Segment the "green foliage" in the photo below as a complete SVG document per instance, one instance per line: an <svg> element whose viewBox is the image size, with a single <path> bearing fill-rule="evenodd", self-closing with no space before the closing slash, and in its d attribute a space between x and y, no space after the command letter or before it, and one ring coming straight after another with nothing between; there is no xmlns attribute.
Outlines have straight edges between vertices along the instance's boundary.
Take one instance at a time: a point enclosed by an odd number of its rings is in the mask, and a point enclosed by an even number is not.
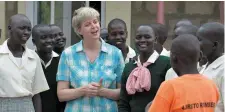
<svg viewBox="0 0 225 112"><path fill-rule="evenodd" d="M38 14L38 24L50 24L51 13L50 9L51 11L51 2L49 1L41 1L40 3L39 1L39 5L38 9L39 7Z"/></svg>

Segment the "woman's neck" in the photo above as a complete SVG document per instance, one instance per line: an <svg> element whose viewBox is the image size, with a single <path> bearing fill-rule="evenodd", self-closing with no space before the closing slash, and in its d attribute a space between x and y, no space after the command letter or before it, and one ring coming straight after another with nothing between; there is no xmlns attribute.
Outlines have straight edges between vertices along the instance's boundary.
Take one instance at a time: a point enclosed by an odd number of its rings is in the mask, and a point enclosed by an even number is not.
<svg viewBox="0 0 225 112"><path fill-rule="evenodd" d="M85 39L87 40L83 39L83 43L84 49L91 50L99 50L101 46L101 41L99 39L95 39L91 40L92 39Z"/></svg>

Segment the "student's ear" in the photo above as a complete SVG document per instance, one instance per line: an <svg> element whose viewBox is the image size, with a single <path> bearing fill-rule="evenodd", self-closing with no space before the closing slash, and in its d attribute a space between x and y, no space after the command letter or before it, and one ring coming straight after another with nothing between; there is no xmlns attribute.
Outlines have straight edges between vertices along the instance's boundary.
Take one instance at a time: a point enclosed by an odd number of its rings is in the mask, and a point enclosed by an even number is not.
<svg viewBox="0 0 225 112"><path fill-rule="evenodd" d="M32 37L32 41L33 45L35 45L35 41Z"/></svg>
<svg viewBox="0 0 225 112"><path fill-rule="evenodd" d="M8 26L8 30L11 30L11 26Z"/></svg>
<svg viewBox="0 0 225 112"><path fill-rule="evenodd" d="M154 43L156 44L158 40L158 37L156 35L155 38Z"/></svg>
<svg viewBox="0 0 225 112"><path fill-rule="evenodd" d="M178 62L178 60L176 56L174 55L172 55L171 59L174 64L177 64Z"/></svg>
<svg viewBox="0 0 225 112"><path fill-rule="evenodd" d="M214 41L216 42L213 42L213 51L216 50L219 45L218 41Z"/></svg>

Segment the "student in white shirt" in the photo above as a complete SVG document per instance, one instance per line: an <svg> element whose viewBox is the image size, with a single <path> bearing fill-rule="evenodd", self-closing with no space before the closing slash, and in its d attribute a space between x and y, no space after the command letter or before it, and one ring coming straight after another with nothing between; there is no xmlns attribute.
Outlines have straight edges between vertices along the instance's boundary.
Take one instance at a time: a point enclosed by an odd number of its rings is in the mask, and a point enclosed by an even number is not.
<svg viewBox="0 0 225 112"><path fill-rule="evenodd" d="M162 56L166 56L168 57L170 56L170 52L166 50L163 46L163 45L165 42L167 38L168 34L168 30L165 25L159 23L155 23L150 25L153 29L156 35L156 42L154 46L155 50Z"/></svg>
<svg viewBox="0 0 225 112"><path fill-rule="evenodd" d="M130 60L131 59L136 56L136 54L134 50L129 46L126 44L127 34L128 36L127 32L128 33L126 24L122 19L116 18L112 20L111 20L108 25L108 37L107 42L110 44L115 46L121 50L125 61L125 64L129 62Z"/></svg>
<svg viewBox="0 0 225 112"><path fill-rule="evenodd" d="M189 34L196 35L196 33L198 29L196 26L192 25L185 25L181 26L175 29L174 34L174 36L172 38L174 39L178 37L180 35L185 34ZM167 72L165 79L166 80L172 79L178 77L178 76L173 69L174 68L170 68ZM200 68L199 65L198 68Z"/></svg>
<svg viewBox="0 0 225 112"><path fill-rule="evenodd" d="M207 57L208 61L208 62L204 71L203 70L203 75L204 75L213 80L216 84L219 90L220 94L220 98L218 103L216 106L215 112L224 112L225 105L224 104L224 53L224 25L220 23L215 22L211 22L209 23L203 24L198 30L196 35L199 39L201 45L201 49L203 53L203 55Z"/></svg>
<svg viewBox="0 0 225 112"><path fill-rule="evenodd" d="M16 14L11 17L9 23L8 30L9 38L4 42L0 48L0 112L41 112L41 101L39 93L48 90L49 88L43 72L40 60L37 54L33 51L27 48L25 45L31 34L31 23L29 19L24 15L20 14Z"/></svg>

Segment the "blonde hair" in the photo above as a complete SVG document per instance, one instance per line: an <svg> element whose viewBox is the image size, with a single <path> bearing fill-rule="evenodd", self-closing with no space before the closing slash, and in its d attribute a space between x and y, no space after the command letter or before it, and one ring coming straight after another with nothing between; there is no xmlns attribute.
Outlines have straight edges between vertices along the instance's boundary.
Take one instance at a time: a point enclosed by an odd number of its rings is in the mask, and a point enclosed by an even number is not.
<svg viewBox="0 0 225 112"><path fill-rule="evenodd" d="M98 11L93 8L89 7L82 7L74 11L72 21L72 26L74 29L75 33L76 33L80 36L79 32L78 34L78 30L80 27L82 22L86 19L90 17L93 18L93 17L98 19L99 22L100 15Z"/></svg>

